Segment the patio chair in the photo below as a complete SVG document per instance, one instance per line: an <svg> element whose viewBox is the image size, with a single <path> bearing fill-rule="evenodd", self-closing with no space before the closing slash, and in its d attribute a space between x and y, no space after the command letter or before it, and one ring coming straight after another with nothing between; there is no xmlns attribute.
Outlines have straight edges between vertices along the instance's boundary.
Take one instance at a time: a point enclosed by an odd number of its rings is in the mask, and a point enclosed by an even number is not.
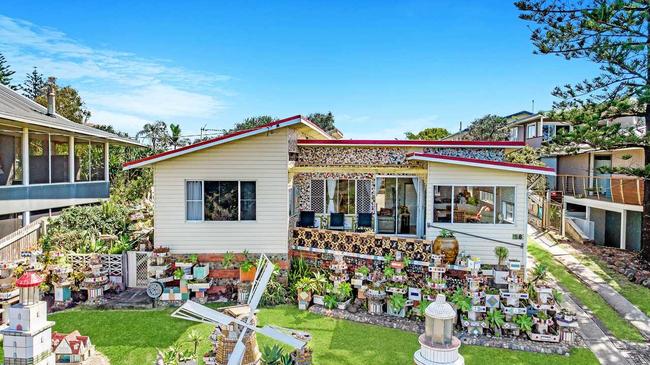
<svg viewBox="0 0 650 365"><path fill-rule="evenodd" d="M362 231L366 229L367 228L372 228L372 214L370 213L358 213L357 220L357 231Z"/></svg>
<svg viewBox="0 0 650 365"><path fill-rule="evenodd" d="M315 227L315 212L313 211L300 211L299 217L299 221L297 222L297 226L300 227L311 228Z"/></svg>
<svg viewBox="0 0 650 365"><path fill-rule="evenodd" d="M330 213L329 225L328 228L334 230L343 230L345 229L344 222L345 218L343 213Z"/></svg>

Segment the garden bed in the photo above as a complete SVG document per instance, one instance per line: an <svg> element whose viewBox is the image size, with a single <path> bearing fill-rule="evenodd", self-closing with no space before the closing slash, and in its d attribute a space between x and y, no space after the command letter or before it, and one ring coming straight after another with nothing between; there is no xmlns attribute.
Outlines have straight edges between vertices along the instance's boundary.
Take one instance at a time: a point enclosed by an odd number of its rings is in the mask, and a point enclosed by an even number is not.
<svg viewBox="0 0 650 365"><path fill-rule="evenodd" d="M572 347L562 343L539 342L513 337L473 336L463 332L455 334L464 344L530 352L548 354L568 355L571 351ZM326 309L324 306L314 305L309 308L309 312L319 315L361 323L401 330L420 334L424 332L424 323L408 319L389 316L381 316L371 315L366 312L362 312L352 313L346 310L334 309ZM583 347L583 341L578 337L576 343L576 347Z"/></svg>

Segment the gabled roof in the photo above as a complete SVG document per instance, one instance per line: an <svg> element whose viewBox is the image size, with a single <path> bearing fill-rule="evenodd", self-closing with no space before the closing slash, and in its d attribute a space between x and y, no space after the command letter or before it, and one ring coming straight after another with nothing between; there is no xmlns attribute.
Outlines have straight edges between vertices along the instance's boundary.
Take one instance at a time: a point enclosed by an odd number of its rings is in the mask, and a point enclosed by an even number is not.
<svg viewBox="0 0 650 365"><path fill-rule="evenodd" d="M54 353L61 354L66 352L63 350L59 351L59 346L63 343L67 343L70 349L70 353L76 355L80 354L83 349L85 351L88 345L88 336L81 336L79 332L76 330L71 333L66 335L61 333L55 332L52 333L52 349Z"/></svg>
<svg viewBox="0 0 650 365"><path fill-rule="evenodd" d="M329 139L333 138L316 124L305 118L300 115L296 115L291 117L268 123L252 129L242 130L179 148L125 163L123 169L129 169L141 167L179 156L191 153L241 139L269 132L269 131L289 126L302 124L314 130L324 138Z"/></svg>
<svg viewBox="0 0 650 365"><path fill-rule="evenodd" d="M317 145L340 146L373 146L396 147L407 147L411 146L422 147L454 148L461 147L470 148L474 147L479 148L518 148L526 146L524 141L480 141L458 140L439 140L435 141L427 140L346 140L342 139L336 140L318 140L312 139L310 140L298 140L298 145Z"/></svg>
<svg viewBox="0 0 650 365"><path fill-rule="evenodd" d="M35 287L40 285L43 281L42 277L38 273L34 271L26 271L15 283L16 287L24 288L31 287Z"/></svg>
<svg viewBox="0 0 650 365"><path fill-rule="evenodd" d="M105 139L119 143L133 145L142 146L142 144L134 140L120 136L94 128L90 126L73 122L57 114L48 116L46 108L32 100L1 84L0 85L0 119L5 119L16 122L75 133Z"/></svg>
<svg viewBox="0 0 650 365"><path fill-rule="evenodd" d="M518 172L536 174L548 175L555 176L555 169L550 167L543 167L516 163L495 161L489 160L470 158L421 153L411 153L407 155L407 160L414 160L450 164L475 167Z"/></svg>

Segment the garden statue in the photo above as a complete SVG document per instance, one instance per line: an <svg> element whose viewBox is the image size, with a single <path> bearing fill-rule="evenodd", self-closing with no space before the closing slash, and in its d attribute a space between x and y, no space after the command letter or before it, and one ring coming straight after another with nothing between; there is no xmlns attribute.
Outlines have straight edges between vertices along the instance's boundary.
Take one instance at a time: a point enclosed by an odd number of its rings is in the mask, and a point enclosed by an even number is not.
<svg viewBox="0 0 650 365"><path fill-rule="evenodd" d="M10 262L12 263L0 263L0 304L12 304L16 302L19 294L19 290L15 286L16 278L14 275L14 271L17 267L16 263Z"/></svg>
<svg viewBox="0 0 650 365"><path fill-rule="evenodd" d="M414 361L416 365L464 365L464 359L458 352L461 344L460 340L453 336L453 329L456 317L456 312L446 300L444 294L438 294L435 301L430 304L425 311L425 333L419 336L419 341L421 348L414 355Z"/></svg>
<svg viewBox="0 0 650 365"><path fill-rule="evenodd" d="M52 336L51 332L54 322L47 320L47 303L40 300L40 292L39 287L44 281L36 271L26 271L15 283L20 292L20 302L9 309L9 326L0 332L4 337L4 364L55 365L55 358L51 350Z"/></svg>
<svg viewBox="0 0 650 365"><path fill-rule="evenodd" d="M87 291L87 303L99 304L104 301L104 291L110 286L109 282L108 273L103 267L100 256L93 254L90 258L89 265L83 270L84 278L81 284L81 288Z"/></svg>

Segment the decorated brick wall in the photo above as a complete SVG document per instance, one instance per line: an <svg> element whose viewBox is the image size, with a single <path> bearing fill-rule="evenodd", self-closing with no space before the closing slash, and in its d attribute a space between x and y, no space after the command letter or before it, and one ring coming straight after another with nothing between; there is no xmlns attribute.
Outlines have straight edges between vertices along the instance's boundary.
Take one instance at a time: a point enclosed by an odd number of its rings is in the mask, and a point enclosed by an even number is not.
<svg viewBox="0 0 650 365"><path fill-rule="evenodd" d="M299 155L298 159L299 165L332 166L338 165L345 166L355 165L378 166L402 165L406 163L407 150L403 148L392 147L375 147L371 148L351 147L308 146L298 146Z"/></svg>
<svg viewBox="0 0 650 365"><path fill-rule="evenodd" d="M426 147L424 149L424 153L429 153L447 156L481 159L495 161L504 161L505 157L505 153L504 149L486 148L438 148Z"/></svg>

